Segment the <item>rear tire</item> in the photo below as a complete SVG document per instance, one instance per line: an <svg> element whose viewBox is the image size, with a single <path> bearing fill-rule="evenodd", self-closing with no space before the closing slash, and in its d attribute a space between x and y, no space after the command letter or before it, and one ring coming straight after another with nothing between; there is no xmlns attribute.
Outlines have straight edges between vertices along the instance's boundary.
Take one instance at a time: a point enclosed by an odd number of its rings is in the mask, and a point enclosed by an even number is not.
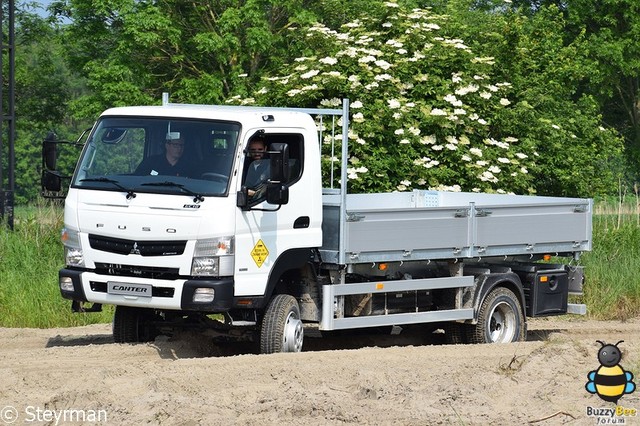
<svg viewBox="0 0 640 426"><path fill-rule="evenodd" d="M154 340L157 334L152 324L153 315L153 311L148 309L123 306L116 306L113 322L113 338L116 343L135 343L146 342Z"/></svg>
<svg viewBox="0 0 640 426"><path fill-rule="evenodd" d="M524 340L526 330L525 327L525 320L522 308L518 299L512 291L504 287L499 287L494 289L487 295L482 303L478 312L478 322L469 332L468 339L470 343L509 343Z"/></svg>
<svg viewBox="0 0 640 426"><path fill-rule="evenodd" d="M304 330L297 301L293 296L282 294L275 296L269 304L264 314L261 326L260 335L260 353L267 354L285 352L300 352L302 348L304 336Z"/></svg>

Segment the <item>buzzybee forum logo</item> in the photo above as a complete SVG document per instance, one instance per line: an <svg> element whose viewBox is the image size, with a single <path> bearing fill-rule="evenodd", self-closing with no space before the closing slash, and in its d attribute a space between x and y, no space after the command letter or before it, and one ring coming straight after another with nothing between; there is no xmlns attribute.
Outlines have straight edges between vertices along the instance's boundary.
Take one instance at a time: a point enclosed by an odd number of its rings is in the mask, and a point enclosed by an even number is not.
<svg viewBox="0 0 640 426"><path fill-rule="evenodd" d="M587 391L592 394L596 394L604 401L617 403L620 398L625 394L629 394L635 391L636 386L633 380L633 374L623 369L619 364L622 358L622 355L618 345L625 341L620 341L614 345L605 343L600 340L596 341L602 345L598 353L598 360L601 364L599 368L588 373L588 381L585 386Z"/></svg>
<svg viewBox="0 0 640 426"><path fill-rule="evenodd" d="M616 403L616 407L587 407L587 416L596 418L596 424L626 424L626 417L635 417L639 414L637 408L624 407L618 404L618 400L624 395L629 394L636 390L636 385L633 381L633 374L620 366L622 355L618 346L624 339L613 345L596 340L602 346L598 352L598 361L600 361L600 367L596 370L590 371L587 375L588 381L585 387L589 393L596 394L604 401Z"/></svg>
<svg viewBox="0 0 640 426"><path fill-rule="evenodd" d="M598 360L601 366L595 370L591 371L587 374L588 380L585 386L587 392L598 395L603 401L616 403L615 407L596 407L588 406L586 409L587 416L596 418L597 424L626 424L626 417L635 417L639 414L637 408L631 408L618 405L618 401L623 395L633 393L637 387L633 381L634 376L631 372L627 371L619 364L622 358L621 352L618 345L624 341L620 341L614 345L605 343L601 341L596 341L602 346L598 352Z"/></svg>

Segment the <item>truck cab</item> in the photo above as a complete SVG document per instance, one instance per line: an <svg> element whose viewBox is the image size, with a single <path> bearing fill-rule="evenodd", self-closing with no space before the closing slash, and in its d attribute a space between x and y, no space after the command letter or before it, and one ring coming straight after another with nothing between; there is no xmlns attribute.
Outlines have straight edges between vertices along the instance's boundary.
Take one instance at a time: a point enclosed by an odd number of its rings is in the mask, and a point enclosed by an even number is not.
<svg viewBox="0 0 640 426"><path fill-rule="evenodd" d="M308 261L311 248L320 246L322 221L320 164L316 126L309 114L285 111L270 111L268 115L258 109L173 105L158 107L129 107L109 109L100 116L87 139L66 197L63 235L66 265L60 272L60 288L64 297L80 303L105 304L158 311L213 313L241 311L239 318L255 322L254 310L264 308L285 270ZM250 197L246 186L247 172L252 162L247 152L248 142L257 135L264 139L271 173L263 184L267 189L256 197ZM166 167L168 153L178 143L183 144L175 171ZM124 341L143 337L127 323L124 334L115 332L116 340ZM142 310L125 309L129 318ZM144 165L153 161L158 165L151 167Z"/></svg>

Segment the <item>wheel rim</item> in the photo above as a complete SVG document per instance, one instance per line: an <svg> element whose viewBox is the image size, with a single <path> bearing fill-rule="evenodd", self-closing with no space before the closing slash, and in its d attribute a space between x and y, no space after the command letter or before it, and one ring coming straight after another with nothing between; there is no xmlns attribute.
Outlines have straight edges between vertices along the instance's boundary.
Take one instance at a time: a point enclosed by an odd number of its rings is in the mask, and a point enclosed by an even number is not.
<svg viewBox="0 0 640 426"><path fill-rule="evenodd" d="M511 305L505 302L499 302L493 309L490 316L490 320L488 324L488 335L491 343L507 343L512 341L516 331L516 326L515 313Z"/></svg>
<svg viewBox="0 0 640 426"><path fill-rule="evenodd" d="M294 312L290 312L285 322L283 337L283 352L300 352L302 348L303 342L304 330L302 321L298 318L296 316Z"/></svg>

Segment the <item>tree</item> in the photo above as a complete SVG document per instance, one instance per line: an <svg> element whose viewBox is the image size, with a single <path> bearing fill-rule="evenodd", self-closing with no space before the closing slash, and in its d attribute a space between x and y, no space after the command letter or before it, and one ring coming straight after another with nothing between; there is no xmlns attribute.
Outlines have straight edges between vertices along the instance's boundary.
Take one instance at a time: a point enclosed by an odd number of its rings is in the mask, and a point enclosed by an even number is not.
<svg viewBox="0 0 640 426"><path fill-rule="evenodd" d="M173 100L194 103L221 103L231 94L245 94L262 75L282 68L307 47L300 41L298 28L304 28L314 21L324 19L331 25L339 25L353 18L354 14L369 13L379 8L383 1L355 0L348 2L334 0L311 1L305 0L250 0L242 1L222 0L206 2L186 2L179 0L61 0L52 5L53 12L72 20L66 31L69 48L68 57L71 68L87 78L91 93L72 103L75 116L93 117L109 106L158 103L162 92L170 92Z"/></svg>
<svg viewBox="0 0 640 426"><path fill-rule="evenodd" d="M593 47L586 31L581 32L564 7L583 0L556 3L552 0L506 2L494 0L387 1L289 0L281 2L258 0L187 3L176 0L62 0L52 5L55 12L72 19L64 31L70 68L85 77L89 92L75 97L70 106L75 117L93 118L108 106L158 103L162 92L170 92L173 100L194 103L220 103L232 97L236 102L310 106L348 96L353 102L355 138L351 172L352 186L359 191L421 187L451 187L478 190L574 195L611 192L616 183L621 147L616 135L600 118L604 97L591 95L602 72L590 57ZM436 5L441 14L415 7L425 3ZM261 89L264 75L275 78ZM314 19L325 24L317 26L307 35ZM423 34L411 25L420 23Z"/></svg>
<svg viewBox="0 0 640 426"><path fill-rule="evenodd" d="M79 83L69 72L62 58L63 45L56 27L49 21L23 8L16 9L15 41L15 110L16 128L15 151L15 167L16 185L15 200L17 204L23 204L36 199L39 193L39 187L41 155L41 141L49 131L54 130L64 137L72 133L76 123L68 119L67 106L73 91L77 90ZM67 171L72 170L71 165L67 164ZM8 67L8 61L4 61L3 66Z"/></svg>
<svg viewBox="0 0 640 426"><path fill-rule="evenodd" d="M506 9L498 13L478 13L469 7L470 1L458 0L449 3L448 11L453 18L447 30L456 32L472 42L473 48L484 56L494 57L497 77L512 82L512 107L508 109L500 126L535 146L539 156L533 174L538 194L594 196L594 194L615 193L624 167L623 147L618 132L603 122L602 113L597 98L584 88L597 72L591 57L592 43L584 34L568 37L571 32L563 11L554 6L539 6L534 14L528 9Z"/></svg>
<svg viewBox="0 0 640 426"><path fill-rule="evenodd" d="M232 102L245 103L310 106L322 104L334 106L339 98L348 97L352 100L352 123L349 183L354 191L403 190L420 187L475 191L532 193L539 192L586 196L590 188L576 185L565 189L561 185L575 178L588 177L587 186L598 177L581 171L585 162L564 161L563 145L576 149L567 150L587 160L605 146L611 152L617 148L615 135L598 133L598 114L586 105L570 120L565 112L579 108L579 103L536 104L532 101L557 83L542 84L543 77L526 84L526 77L532 70L523 70L515 75L515 83L510 80L511 75L494 66L497 57L478 54L447 28L462 28L461 16L436 14L420 9L408 10L388 1L386 16L358 19L335 31L319 24L308 31L307 43L315 55L299 58L278 77L268 78L253 98L234 97ZM577 136L576 130L590 128L587 140L569 145ZM496 54L507 57L508 34L501 39ZM495 32L511 31L505 17ZM517 60L514 67L527 67L529 62ZM561 168L546 164L546 160L554 160ZM542 184L536 181L542 176L549 176ZM561 183L549 188L548 181ZM521 96L528 91L535 93L529 97ZM515 32L524 30L515 26Z"/></svg>
<svg viewBox="0 0 640 426"><path fill-rule="evenodd" d="M638 179L638 165L640 165L640 59L640 47L638 43L640 35L640 4L634 0L604 0L600 1L586 0L513 0L513 4L520 12L532 17L532 22L542 23L536 16L544 17L549 16L549 10L556 10L555 14L561 13L564 18L561 36L566 45L580 44L579 62L573 67L582 71L582 77L579 85L572 85L576 92L591 98L602 116L603 126L608 129L615 129L625 138L625 149L627 180L632 182Z"/></svg>
<svg viewBox="0 0 640 426"><path fill-rule="evenodd" d="M173 99L187 102L220 103L232 92L241 92L266 69L275 69L287 62L295 38L290 29L313 20L303 0L290 0L285 2L266 0L199 2L186 3L178 0L143 1L125 0L72 0L67 3L59 1L56 10L72 20L67 32L67 38L73 48L68 54L73 68L87 77L92 93L74 104L75 113L81 116L94 116L106 107L129 104L148 104L160 101L160 92L170 92Z"/></svg>
<svg viewBox="0 0 640 426"><path fill-rule="evenodd" d="M640 163L640 3L634 0L605 0L596 2L588 0L570 0L566 6L566 14L571 36L585 38L585 54L588 59L585 64L585 69L589 71L587 83L584 90L592 94L599 104L606 126L619 130L625 137L628 155L632 162L633 177L636 181L640 175L637 171Z"/></svg>

